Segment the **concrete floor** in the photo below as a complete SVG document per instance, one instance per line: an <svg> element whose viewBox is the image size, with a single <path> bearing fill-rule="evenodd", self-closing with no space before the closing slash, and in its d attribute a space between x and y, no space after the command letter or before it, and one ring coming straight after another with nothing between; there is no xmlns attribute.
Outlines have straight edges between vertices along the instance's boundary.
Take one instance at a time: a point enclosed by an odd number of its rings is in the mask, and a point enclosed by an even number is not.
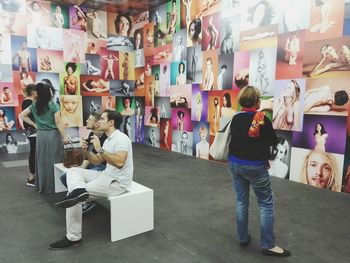
<svg viewBox="0 0 350 263"><path fill-rule="evenodd" d="M54 206L55 202L63 198L63 193L51 195L40 194L25 186L27 167L4 168L1 162L27 159L27 154L4 155L0 153L0 206L1 210L0 221L0 263L17 263L94 262L105 263L109 262L146 263L226 263L230 262L251 263L259 262L328 263L349 263L350 239L350 195L323 190L277 178L272 178L276 204L276 216L275 233L278 244L292 251L292 257L282 259L263 256L260 252L259 243L259 221L257 205L253 194L251 198L250 217L251 244L245 249L240 248L235 239L235 202L226 164L205 161L176 153L166 153L158 149L135 144L134 149L135 173L133 180L154 189L155 230L116 242L110 243L109 220L109 210L99 206L83 219L83 242L80 246L60 251L52 251L47 249L48 244L63 237L65 233L65 211Z"/></svg>

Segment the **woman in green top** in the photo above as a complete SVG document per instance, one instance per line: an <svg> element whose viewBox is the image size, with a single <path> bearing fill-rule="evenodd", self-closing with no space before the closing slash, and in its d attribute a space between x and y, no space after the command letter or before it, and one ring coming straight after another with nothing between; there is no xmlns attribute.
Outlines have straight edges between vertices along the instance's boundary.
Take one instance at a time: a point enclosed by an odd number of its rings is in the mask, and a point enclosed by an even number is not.
<svg viewBox="0 0 350 263"><path fill-rule="evenodd" d="M22 112L20 116L25 122L33 126L37 129L36 161L36 187L39 192L48 193L55 193L54 180L54 163L61 163L63 159L63 143L65 134L61 119L59 104L52 102L52 94L49 86L42 83L37 83L37 98L36 102ZM31 113L34 118L34 122L28 117Z"/></svg>

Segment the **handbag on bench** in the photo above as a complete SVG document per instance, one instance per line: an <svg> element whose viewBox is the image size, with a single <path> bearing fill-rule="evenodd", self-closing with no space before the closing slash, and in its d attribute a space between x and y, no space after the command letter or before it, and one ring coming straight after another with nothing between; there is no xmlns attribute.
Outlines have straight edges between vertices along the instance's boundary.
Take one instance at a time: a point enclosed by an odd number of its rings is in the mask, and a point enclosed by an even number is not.
<svg viewBox="0 0 350 263"><path fill-rule="evenodd" d="M69 168L73 167L77 167L81 165L82 164L84 159L84 155L83 151L81 147L74 147L72 143L66 143L68 144L64 144L64 154L63 163L64 167Z"/></svg>

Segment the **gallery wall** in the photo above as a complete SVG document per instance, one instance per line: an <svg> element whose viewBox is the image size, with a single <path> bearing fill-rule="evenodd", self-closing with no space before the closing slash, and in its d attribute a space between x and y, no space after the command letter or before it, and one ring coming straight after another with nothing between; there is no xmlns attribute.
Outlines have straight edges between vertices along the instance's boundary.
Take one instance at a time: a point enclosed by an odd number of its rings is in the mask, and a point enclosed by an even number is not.
<svg viewBox="0 0 350 263"><path fill-rule="evenodd" d="M240 108L237 102L237 95L241 88L247 85L254 85L260 89L262 96L261 108L271 120L279 138L279 144L272 152L269 171L271 175L336 191L350 192L349 123L348 119L350 87L350 0L287 0L283 1L273 0L202 0L175 0L131 17L125 15L41 1L11 0L0 5L0 140L3 145L1 154L6 154L6 138L10 132L18 144L17 152L28 150L24 133L17 116L21 111L26 85L49 79L55 89L54 100L61 105L61 112L67 132L74 130L86 135L84 127L87 118L92 111L110 109L120 112L125 118L120 129L136 143L142 143L168 151L173 151L205 159L213 160L209 153L209 148L217 133Z"/></svg>

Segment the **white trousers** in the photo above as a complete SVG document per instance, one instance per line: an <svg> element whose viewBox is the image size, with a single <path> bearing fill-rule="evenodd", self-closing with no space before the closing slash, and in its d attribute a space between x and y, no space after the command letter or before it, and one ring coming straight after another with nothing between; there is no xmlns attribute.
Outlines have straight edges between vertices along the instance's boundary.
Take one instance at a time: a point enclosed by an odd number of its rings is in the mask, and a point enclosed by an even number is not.
<svg viewBox="0 0 350 263"><path fill-rule="evenodd" d="M91 198L107 197L112 196L119 195L125 192L127 190L125 188L120 186L120 185L115 179L108 176L104 174L100 171L91 170L79 168L70 168L67 173L67 181L68 193L72 192L74 189L81 188L85 188L89 194ZM72 241L80 240L82 237L82 206L81 202L73 206L66 209L66 224L67 238Z"/></svg>

